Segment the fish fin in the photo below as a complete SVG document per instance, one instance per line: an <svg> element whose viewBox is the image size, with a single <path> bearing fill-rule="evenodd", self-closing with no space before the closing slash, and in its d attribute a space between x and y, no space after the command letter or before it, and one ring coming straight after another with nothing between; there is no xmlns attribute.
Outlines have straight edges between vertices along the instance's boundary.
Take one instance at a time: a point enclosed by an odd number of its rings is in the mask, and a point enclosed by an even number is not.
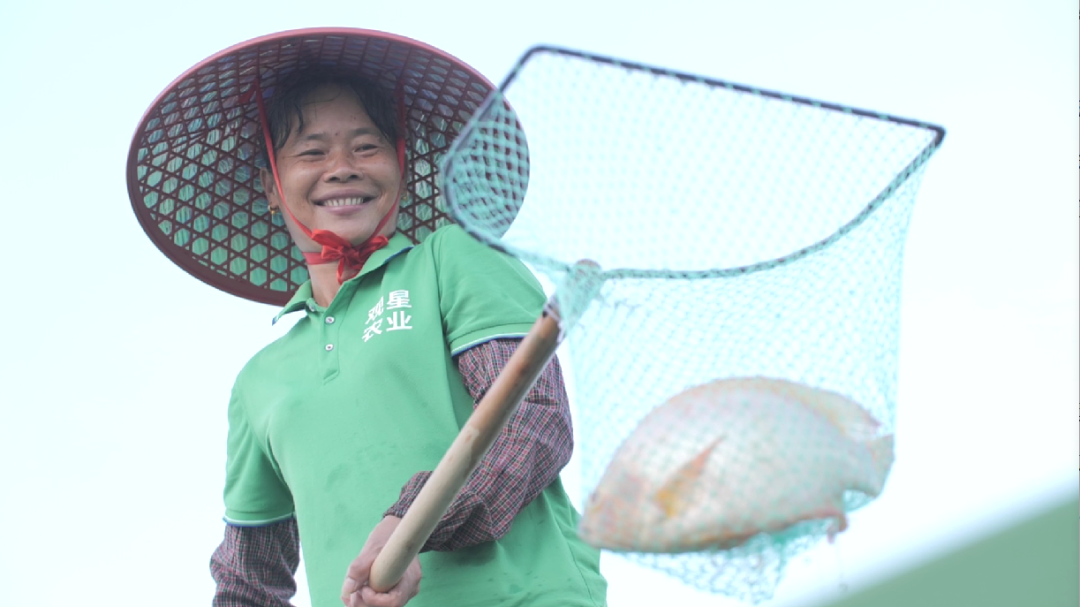
<svg viewBox="0 0 1080 607"><path fill-rule="evenodd" d="M723 438L718 438L686 464L679 468L660 488L654 496L668 519L677 516L685 507L690 493L706 466L709 456Z"/></svg>
<svg viewBox="0 0 1080 607"><path fill-rule="evenodd" d="M848 526L848 521L845 513L841 512L830 524L827 530L828 543L833 544L837 535L845 531Z"/></svg>

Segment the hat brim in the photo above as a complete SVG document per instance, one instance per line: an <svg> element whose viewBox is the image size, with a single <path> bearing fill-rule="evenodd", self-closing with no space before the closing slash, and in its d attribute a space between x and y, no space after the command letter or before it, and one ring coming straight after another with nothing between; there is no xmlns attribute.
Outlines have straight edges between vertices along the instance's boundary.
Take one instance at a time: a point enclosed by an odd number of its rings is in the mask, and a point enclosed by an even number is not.
<svg viewBox="0 0 1080 607"><path fill-rule="evenodd" d="M246 299L281 306L309 275L302 256L294 245L280 216L271 216L258 177L257 157L262 134L254 92L257 87L268 100L278 84L299 70L314 68L357 74L382 87L403 105L407 148L407 195L400 205L397 230L418 243L440 226L451 223L435 176L442 156L495 86L473 68L445 52L414 40L384 32L347 28L318 28L280 32L240 43L203 60L171 83L152 103L138 125L129 150L127 174L129 196L138 221L156 246L182 269L210 285Z"/></svg>

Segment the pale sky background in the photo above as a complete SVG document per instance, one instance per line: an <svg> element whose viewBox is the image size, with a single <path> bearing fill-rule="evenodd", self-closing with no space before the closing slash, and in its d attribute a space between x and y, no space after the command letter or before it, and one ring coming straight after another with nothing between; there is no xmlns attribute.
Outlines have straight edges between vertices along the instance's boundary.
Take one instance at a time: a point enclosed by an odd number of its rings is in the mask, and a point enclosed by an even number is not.
<svg viewBox="0 0 1080 607"><path fill-rule="evenodd" d="M604 2L586 0L414 2L21 2L0 0L0 55L4 232L1 255L9 264L0 301L0 459L3 475L0 503L0 605L210 605L209 556L220 540L227 400L232 380L247 358L279 332L270 326L273 309L225 295L184 274L153 247L130 211L124 176L129 139L150 101L183 70L229 45L279 30L330 25L380 29L418 39L458 56L498 83L528 46L550 43L942 124L949 133L926 173L908 239L903 294L897 462L881 499L856 515L837 545L816 550L793 567L771 606L807 605L839 594L840 580L855 589L1077 493L1077 412L1080 359L1078 228L1078 5L1077 1L916 1ZM733 604L605 555L612 607ZM295 604L309 604L303 586Z"/></svg>

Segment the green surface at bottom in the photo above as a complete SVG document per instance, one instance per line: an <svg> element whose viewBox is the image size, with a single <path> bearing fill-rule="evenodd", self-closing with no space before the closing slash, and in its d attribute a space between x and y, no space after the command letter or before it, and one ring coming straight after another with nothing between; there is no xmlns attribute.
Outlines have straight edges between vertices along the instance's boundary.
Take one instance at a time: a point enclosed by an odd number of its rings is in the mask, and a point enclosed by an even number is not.
<svg viewBox="0 0 1080 607"><path fill-rule="evenodd" d="M1076 607L1080 602L1080 521L1078 500L1071 500L1043 513L1021 522L1005 530L952 552L836 602L829 603L827 607L1059 607Z"/></svg>

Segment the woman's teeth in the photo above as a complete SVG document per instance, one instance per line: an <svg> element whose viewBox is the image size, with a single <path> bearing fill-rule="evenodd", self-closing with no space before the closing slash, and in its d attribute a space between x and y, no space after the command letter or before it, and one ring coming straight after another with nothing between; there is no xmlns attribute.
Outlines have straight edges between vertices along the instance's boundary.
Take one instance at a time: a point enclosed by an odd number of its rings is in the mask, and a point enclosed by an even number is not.
<svg viewBox="0 0 1080 607"><path fill-rule="evenodd" d="M327 200L320 203L319 206L334 207L360 205L370 199L366 197L355 197L353 198L344 198Z"/></svg>

